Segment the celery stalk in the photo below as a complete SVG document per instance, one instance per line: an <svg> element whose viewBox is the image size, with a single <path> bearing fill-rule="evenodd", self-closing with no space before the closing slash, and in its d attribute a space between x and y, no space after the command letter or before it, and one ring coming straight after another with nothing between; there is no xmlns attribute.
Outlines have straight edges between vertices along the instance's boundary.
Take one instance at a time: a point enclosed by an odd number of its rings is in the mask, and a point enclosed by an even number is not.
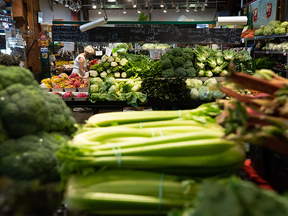
<svg viewBox="0 0 288 216"><path fill-rule="evenodd" d="M208 168L234 165L243 163L245 159L245 153L242 147L237 145L223 152L216 154L196 156L179 157L157 156L125 156L121 157L121 168L126 169L139 169L162 168L185 168L202 167L203 169ZM95 166L97 167L106 166L110 168L118 168L118 158L114 156L106 157L84 157L86 156L76 157L74 156L70 158L75 161L81 167L88 167Z"/></svg>
<svg viewBox="0 0 288 216"><path fill-rule="evenodd" d="M167 143L155 145L151 145L121 149L121 155L124 156L184 156L188 156L207 155L211 155L223 152L235 146L235 142L217 138L215 139L203 139L195 140L180 142ZM110 146L110 150L106 150L102 151L100 150L94 152L86 151L83 152L84 155L97 157L110 156L114 156L115 153ZM114 146L117 148L117 145Z"/></svg>

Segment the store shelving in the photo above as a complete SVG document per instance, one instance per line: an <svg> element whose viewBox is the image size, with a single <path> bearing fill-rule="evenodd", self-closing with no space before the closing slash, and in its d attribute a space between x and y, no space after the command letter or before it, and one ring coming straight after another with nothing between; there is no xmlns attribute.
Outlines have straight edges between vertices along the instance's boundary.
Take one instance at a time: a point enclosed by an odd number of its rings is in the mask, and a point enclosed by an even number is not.
<svg viewBox="0 0 288 216"><path fill-rule="evenodd" d="M273 38L280 38L287 37L288 35L288 33L284 34L280 34L268 35L255 36L254 39L257 40L261 40Z"/></svg>
<svg viewBox="0 0 288 216"><path fill-rule="evenodd" d="M279 51L267 50L264 50L260 51L254 51L255 53L264 54L278 54L286 56L287 54L287 52Z"/></svg>

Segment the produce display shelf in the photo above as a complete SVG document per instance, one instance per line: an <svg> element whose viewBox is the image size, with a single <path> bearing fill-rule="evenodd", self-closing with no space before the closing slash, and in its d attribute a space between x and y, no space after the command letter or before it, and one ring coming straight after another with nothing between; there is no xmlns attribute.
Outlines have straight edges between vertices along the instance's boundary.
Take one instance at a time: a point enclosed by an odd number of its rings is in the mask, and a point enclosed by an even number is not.
<svg viewBox="0 0 288 216"><path fill-rule="evenodd" d="M254 39L257 40L265 39L270 38L276 38L287 37L288 35L288 33L284 33L286 34L280 34L268 35L264 36L266 35L260 36L255 36Z"/></svg>
<svg viewBox="0 0 288 216"><path fill-rule="evenodd" d="M255 51L255 53L270 54L279 54L283 55L287 54L287 52L279 51L265 50L261 50L263 51Z"/></svg>
<svg viewBox="0 0 288 216"><path fill-rule="evenodd" d="M288 70L282 70L275 67L273 67L272 70L274 71L281 72L288 73Z"/></svg>
<svg viewBox="0 0 288 216"><path fill-rule="evenodd" d="M90 101L65 101L68 107L82 107L105 108L109 107L113 108L130 107L132 105L128 105L126 101L100 101L93 103ZM212 102L210 101L188 101L170 102L152 101L148 101L147 103L143 105L139 105L139 106L152 107L179 107L188 109L192 109L197 107L204 103Z"/></svg>

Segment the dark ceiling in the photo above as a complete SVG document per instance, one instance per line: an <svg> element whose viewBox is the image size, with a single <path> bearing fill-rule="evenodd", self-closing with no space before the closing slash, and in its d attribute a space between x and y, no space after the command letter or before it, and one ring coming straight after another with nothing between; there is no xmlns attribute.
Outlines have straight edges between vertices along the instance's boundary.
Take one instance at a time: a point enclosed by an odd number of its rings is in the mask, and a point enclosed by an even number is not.
<svg viewBox="0 0 288 216"><path fill-rule="evenodd" d="M102 0L102 4L107 8L114 9L120 9L124 7L127 9L133 9L132 5L133 1L133 0L121 0L117 0L118 4L118 6L116 5L116 1L111 3L106 0ZM232 1L234 4L234 0L208 0L206 8L216 8L216 6L221 10L225 9L227 4L227 2ZM160 8L161 2L162 1L152 0L134 0L134 4L135 3L137 2L137 5L142 7L143 8L148 4L149 8L152 5L154 9ZM176 7L177 3L181 9L182 8L186 7L186 1L180 0L163 0L164 5L166 5L168 9L174 8L176 8L172 6L172 1ZM87 9L90 8L92 9L92 2L96 3L97 7L99 7L101 1L99 0L82 0L83 4L83 8ZM189 4L194 4L198 2L199 4L198 3L199 6L204 3L205 3L205 0L201 0L197 1L193 0L195 1L188 1Z"/></svg>

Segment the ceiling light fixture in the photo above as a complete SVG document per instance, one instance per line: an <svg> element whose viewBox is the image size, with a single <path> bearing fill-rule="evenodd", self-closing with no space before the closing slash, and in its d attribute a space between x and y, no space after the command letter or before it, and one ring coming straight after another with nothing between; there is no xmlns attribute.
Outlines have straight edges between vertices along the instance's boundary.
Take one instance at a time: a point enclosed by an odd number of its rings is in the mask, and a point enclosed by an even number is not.
<svg viewBox="0 0 288 216"><path fill-rule="evenodd" d="M102 11L101 7L98 11L99 16L101 13L102 15Z"/></svg>
<svg viewBox="0 0 288 216"><path fill-rule="evenodd" d="M138 10L138 11L136 12L141 13L141 7L139 5Z"/></svg>
<svg viewBox="0 0 288 216"><path fill-rule="evenodd" d="M153 6L151 4L150 7L149 13L153 13Z"/></svg>
<svg viewBox="0 0 288 216"><path fill-rule="evenodd" d="M148 8L149 7L148 2L147 0L146 1L145 8Z"/></svg>
<svg viewBox="0 0 288 216"><path fill-rule="evenodd" d="M208 6L208 0L205 0L204 6Z"/></svg>
<svg viewBox="0 0 288 216"><path fill-rule="evenodd" d="M69 7L68 1L66 0L65 3L65 7Z"/></svg>
<svg viewBox="0 0 288 216"><path fill-rule="evenodd" d="M100 7L103 8L103 2L101 0L100 5Z"/></svg>
<svg viewBox="0 0 288 216"><path fill-rule="evenodd" d="M166 4L163 10L164 13L167 13L167 7Z"/></svg>
<svg viewBox="0 0 288 216"><path fill-rule="evenodd" d="M135 0L136 2L133 1L133 8L137 8L137 0Z"/></svg>
<svg viewBox="0 0 288 216"><path fill-rule="evenodd" d="M55 0L53 1L58 2L60 0Z"/></svg>
<svg viewBox="0 0 288 216"><path fill-rule="evenodd" d="M115 2L116 7L120 6L119 5L118 1Z"/></svg>
<svg viewBox="0 0 288 216"><path fill-rule="evenodd" d="M202 4L201 10L204 11L205 11L205 4Z"/></svg>
<svg viewBox="0 0 288 216"><path fill-rule="evenodd" d="M97 8L97 4L96 6L95 2L92 3L92 8L95 9Z"/></svg>
<svg viewBox="0 0 288 216"><path fill-rule="evenodd" d="M195 3L195 7L194 11L197 12L198 10L197 11L198 5L198 0L196 4Z"/></svg>
<svg viewBox="0 0 288 216"><path fill-rule="evenodd" d="M180 12L179 5L178 3L176 6L176 12L179 13Z"/></svg>
<svg viewBox="0 0 288 216"><path fill-rule="evenodd" d="M186 12L190 12L189 11L190 7L189 9L189 4L188 0L186 2Z"/></svg>
<svg viewBox="0 0 288 216"><path fill-rule="evenodd" d="M79 0L77 2L78 9L81 9L82 7L82 2Z"/></svg>
<svg viewBox="0 0 288 216"><path fill-rule="evenodd" d="M123 14L126 14L126 10L127 9L123 8Z"/></svg>
<svg viewBox="0 0 288 216"><path fill-rule="evenodd" d="M160 7L164 7L164 4L162 0L160 6Z"/></svg>

